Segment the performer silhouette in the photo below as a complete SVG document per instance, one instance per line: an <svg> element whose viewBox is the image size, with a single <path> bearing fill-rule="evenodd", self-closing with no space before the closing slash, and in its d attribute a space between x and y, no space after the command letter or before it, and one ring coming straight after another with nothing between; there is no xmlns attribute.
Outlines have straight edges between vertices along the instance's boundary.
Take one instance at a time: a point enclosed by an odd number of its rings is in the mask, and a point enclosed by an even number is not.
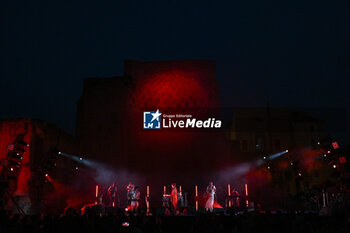
<svg viewBox="0 0 350 233"><path fill-rule="evenodd" d="M117 188L117 187L115 183L113 183L108 189L108 191L110 198L112 206L115 207L116 205Z"/></svg>
<svg viewBox="0 0 350 233"><path fill-rule="evenodd" d="M128 186L126 188L127 192L127 196L128 206L131 206L132 200L133 200L135 185L130 182L129 182Z"/></svg>
<svg viewBox="0 0 350 233"><path fill-rule="evenodd" d="M172 183L174 184L171 184L172 189L170 197L171 206L172 206L174 212L176 212L176 211L178 208L177 204L178 200L177 190L176 185L176 183Z"/></svg>
<svg viewBox="0 0 350 233"><path fill-rule="evenodd" d="M133 195L131 203L131 211L136 212L137 212L139 207L140 193L139 189L136 185L133 191Z"/></svg>
<svg viewBox="0 0 350 233"><path fill-rule="evenodd" d="M205 207L207 211L213 212L213 207L216 190L216 188L213 183L214 182L210 182L209 185L206 190L206 195L207 193L208 198L206 202Z"/></svg>

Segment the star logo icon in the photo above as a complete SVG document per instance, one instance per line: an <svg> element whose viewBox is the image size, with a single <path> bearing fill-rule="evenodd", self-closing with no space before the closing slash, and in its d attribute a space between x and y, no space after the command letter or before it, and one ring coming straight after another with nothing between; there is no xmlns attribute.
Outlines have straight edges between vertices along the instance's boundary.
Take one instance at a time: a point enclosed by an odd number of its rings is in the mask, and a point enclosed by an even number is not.
<svg viewBox="0 0 350 233"><path fill-rule="evenodd" d="M161 127L161 117L162 113L158 110L156 111L147 111L143 112L143 128L146 129L160 129Z"/></svg>
<svg viewBox="0 0 350 233"><path fill-rule="evenodd" d="M155 120L159 121L159 116L161 116L161 113L159 112L159 108L155 113L151 113L151 114L153 117L151 121L152 122Z"/></svg>

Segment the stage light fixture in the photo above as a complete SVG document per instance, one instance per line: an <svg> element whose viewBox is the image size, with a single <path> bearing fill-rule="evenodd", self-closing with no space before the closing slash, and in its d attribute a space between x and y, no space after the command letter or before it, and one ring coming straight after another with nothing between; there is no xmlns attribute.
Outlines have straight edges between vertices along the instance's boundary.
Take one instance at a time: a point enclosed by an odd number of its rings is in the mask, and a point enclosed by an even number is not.
<svg viewBox="0 0 350 233"><path fill-rule="evenodd" d="M246 207L250 206L249 205L248 194L248 184L245 184L245 191L246 203Z"/></svg>
<svg viewBox="0 0 350 233"><path fill-rule="evenodd" d="M83 159L84 158L80 157L79 160L82 161Z"/></svg>
<svg viewBox="0 0 350 233"><path fill-rule="evenodd" d="M14 149L14 151L18 153L19 152L24 153L26 150L24 148L16 146Z"/></svg>
<svg viewBox="0 0 350 233"><path fill-rule="evenodd" d="M8 163L17 167L21 167L22 165L23 164L19 161L15 161L11 160L7 162L10 162Z"/></svg>
<svg viewBox="0 0 350 233"><path fill-rule="evenodd" d="M332 145L333 149L338 149L339 147L339 146L338 142L334 141L336 142L332 142Z"/></svg>
<svg viewBox="0 0 350 233"><path fill-rule="evenodd" d="M346 157L345 156L341 156L340 158L339 156L339 160L341 164L343 164L347 162L346 159Z"/></svg>
<svg viewBox="0 0 350 233"><path fill-rule="evenodd" d="M284 151L273 154L268 156L267 158L270 160L276 159L277 158L287 153L288 152L290 152L288 150L284 150Z"/></svg>
<svg viewBox="0 0 350 233"><path fill-rule="evenodd" d="M146 214L149 215L150 213L150 200L149 202L150 198L150 189L148 184L146 187Z"/></svg>
<svg viewBox="0 0 350 233"><path fill-rule="evenodd" d="M12 154L12 157L16 159L22 160L23 158L23 156L19 153L15 153L17 154Z"/></svg>
<svg viewBox="0 0 350 233"><path fill-rule="evenodd" d="M198 206L199 208L198 201L198 187L199 186L195 185L195 201L196 199L195 204L195 208L197 212L198 210Z"/></svg>
<svg viewBox="0 0 350 233"><path fill-rule="evenodd" d="M334 163L333 168L337 168L337 164L336 166Z"/></svg>

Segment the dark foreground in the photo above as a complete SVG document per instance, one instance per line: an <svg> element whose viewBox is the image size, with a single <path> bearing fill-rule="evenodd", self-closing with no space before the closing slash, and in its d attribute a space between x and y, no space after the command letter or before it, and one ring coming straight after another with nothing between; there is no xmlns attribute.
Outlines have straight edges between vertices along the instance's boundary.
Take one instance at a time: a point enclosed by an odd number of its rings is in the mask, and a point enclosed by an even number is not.
<svg viewBox="0 0 350 233"><path fill-rule="evenodd" d="M233 233L251 233L255 232L268 233L295 233L299 232L316 233L330 232L335 233L342 232L350 232L350 225L347 216L343 216L321 217L316 214L290 214L249 213L245 214L229 216L217 215L177 216L146 216L142 215L134 216L125 216L124 214L110 215L77 215L55 216L51 215L45 216L28 216L22 217L18 215L10 216L1 215L0 230L1 233L14 232L31 232L35 233L46 232L66 232L64 233L72 232L77 233L82 232L86 233L91 232L107 233L112 232L152 232L201 233L211 232L214 233L222 232Z"/></svg>

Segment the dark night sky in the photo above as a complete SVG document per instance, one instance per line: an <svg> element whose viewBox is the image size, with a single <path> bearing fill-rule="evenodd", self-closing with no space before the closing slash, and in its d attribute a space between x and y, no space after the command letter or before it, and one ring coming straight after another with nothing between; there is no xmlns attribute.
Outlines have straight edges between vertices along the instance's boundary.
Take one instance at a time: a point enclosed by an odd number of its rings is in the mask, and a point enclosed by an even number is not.
<svg viewBox="0 0 350 233"><path fill-rule="evenodd" d="M123 71L123 62L124 58L146 60L195 59L205 58L217 60L217 73L224 105L265 105L268 100L273 105L305 107L339 107L350 110L350 87L348 79L350 75L350 8L345 1L230 1L218 3L218 1L119 1L57 1L9 1L1 1L1 25L0 118L21 117L39 118L57 124L69 132L74 132L76 102L82 91L82 81L83 77L121 75Z"/></svg>

